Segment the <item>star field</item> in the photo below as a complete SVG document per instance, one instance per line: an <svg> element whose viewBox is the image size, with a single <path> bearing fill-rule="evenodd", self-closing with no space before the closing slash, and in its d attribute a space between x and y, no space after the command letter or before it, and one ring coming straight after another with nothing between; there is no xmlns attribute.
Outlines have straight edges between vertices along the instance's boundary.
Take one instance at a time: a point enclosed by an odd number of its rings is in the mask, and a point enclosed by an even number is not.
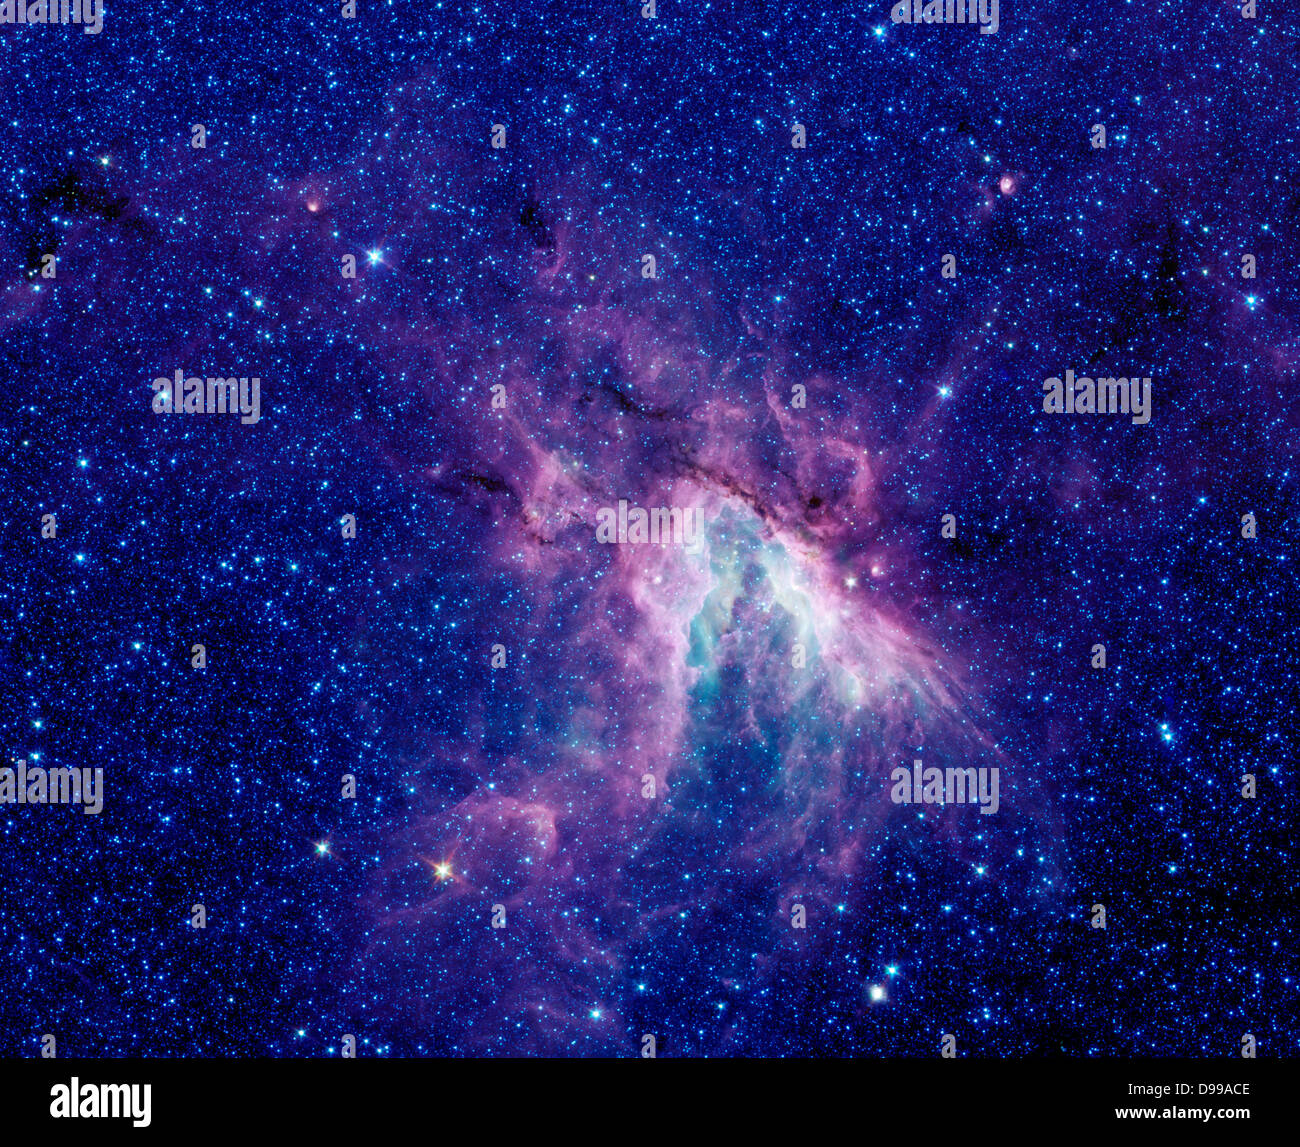
<svg viewBox="0 0 1300 1147"><path fill-rule="evenodd" d="M0 24L0 427L0 764L103 770L104 811L0 803L0 1054L32 1056L51 1032L63 1057L339 1056L350 1034L361 1056L642 1056L647 1033L661 1056L935 1056L948 1032L963 1056L1238 1056L1244 1032L1270 1057L1297 1054L1293 853L1300 329L1297 12L1266 0L1253 20L1228 3L1003 4L999 29L892 23L889 4L681 3L537 3L298 5L151 5L113 0L102 30ZM1044 412L1044 380L1066 374L1152 378L1151 420ZM998 811L892 801L891 773L914 762L1001 771ZM151 382L177 373L260 380L260 417L156 412ZM698 508L700 546L601 544L597 514L620 504Z"/></svg>

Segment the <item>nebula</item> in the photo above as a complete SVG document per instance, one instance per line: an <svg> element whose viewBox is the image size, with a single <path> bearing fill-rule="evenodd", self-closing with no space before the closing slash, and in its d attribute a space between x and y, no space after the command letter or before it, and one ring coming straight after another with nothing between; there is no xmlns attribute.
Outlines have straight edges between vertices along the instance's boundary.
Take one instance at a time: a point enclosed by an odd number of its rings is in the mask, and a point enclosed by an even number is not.
<svg viewBox="0 0 1300 1147"><path fill-rule="evenodd" d="M436 756L455 758L467 790L452 803L445 792L415 792L409 814L378 846L384 857L365 892L374 940L362 961L400 1012L436 992L443 1024L431 1046L483 1053L500 1047L502 1025L512 1026L513 1054L631 1054L656 1026L637 996L655 952L690 943L693 963L746 953L728 981L759 997L826 954L833 918L871 905L886 840L916 832L912 814L889 801L889 773L918 754L939 763L1014 765L983 728L961 645L947 650L892 573L917 559L884 527L896 508L881 487L891 460L867 441L852 415L824 412L833 379L799 379L824 401L818 415L791 409L779 351L741 319L731 322L732 351L708 360L693 337L699 322L687 301L654 285L616 311L573 302L567 285L541 270L517 307L519 328L462 404L428 406L439 436L458 442L457 463L405 472L411 484L473 508L481 577L513 586L509 599L478 631L505 648L505 665L488 669L488 644L470 649L482 687L463 734L437 742ZM622 500L637 505L689 507L703 522L700 546L602 544L599 514ZM971 851L977 828L954 809L924 817L921 832L956 857ZM762 1047L729 1025L677 1050L752 1052ZM413 879L420 858L451 870L448 878ZM489 386L503 380L505 405L493 407ZM504 906L505 926L488 926L493 906ZM674 300L670 325L660 320L665 294ZM796 903L813 926L791 927ZM580 230L598 243L594 212ZM451 386L450 377L429 383L429 395Z"/></svg>

